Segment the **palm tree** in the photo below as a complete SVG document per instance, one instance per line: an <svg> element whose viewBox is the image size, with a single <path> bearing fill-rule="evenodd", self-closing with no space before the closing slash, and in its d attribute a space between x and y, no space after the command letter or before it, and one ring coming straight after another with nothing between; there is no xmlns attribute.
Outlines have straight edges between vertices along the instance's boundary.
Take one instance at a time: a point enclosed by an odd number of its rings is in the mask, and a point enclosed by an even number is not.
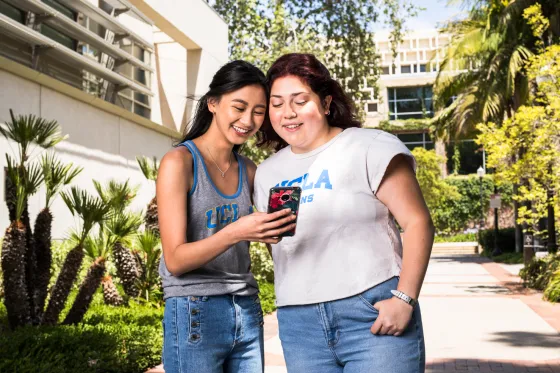
<svg viewBox="0 0 560 373"><path fill-rule="evenodd" d="M150 230L154 232L158 237L160 235L159 230L157 207L157 201L155 195L152 200L148 203L146 212L144 220L145 228L146 230ZM136 157L137 161L143 173L147 180L156 181L159 166L156 157L153 157L151 162L147 157Z"/></svg>
<svg viewBox="0 0 560 373"><path fill-rule="evenodd" d="M139 277L139 272L136 260L131 250L127 247L130 242L130 238L137 233L142 222L142 217L138 214L124 212L114 215L107 223L107 228L116 238L112 248L112 252L117 271L117 275L121 281L125 293L130 297L138 297L138 292L137 284Z"/></svg>
<svg viewBox="0 0 560 373"><path fill-rule="evenodd" d="M105 232L105 230L100 230L99 236L93 238L89 235L84 242L84 251L92 262L85 278L82 283L72 306L62 324L76 324L81 322L91 302L96 291L99 287L106 272L106 263L109 253L109 249L112 243L112 237Z"/></svg>
<svg viewBox="0 0 560 373"><path fill-rule="evenodd" d="M120 306L124 304L124 300L119 293L110 275L103 276L102 282L103 294L105 304L113 306Z"/></svg>
<svg viewBox="0 0 560 373"><path fill-rule="evenodd" d="M36 268L34 290L33 296L34 300L36 324L41 319L44 309L48 286L50 281L50 271L52 259L51 244L51 237L52 215L50 209L52 202L63 186L67 185L84 169L80 167L73 167L73 164L64 165L56 158L53 152L42 157L42 170L46 188L46 198L45 207L37 216L34 229L33 242L35 246L36 264Z"/></svg>
<svg viewBox="0 0 560 373"><path fill-rule="evenodd" d="M18 153L16 157L18 165L17 170L21 175L22 179L26 179L28 171L27 167L35 149L31 144L35 144L44 149L51 148L68 137L60 134L60 127L56 121L48 121L42 118L31 115L24 116L20 115L16 116L10 108L10 113L11 121L0 126L0 132L7 140L17 143L18 147ZM25 226L26 244L24 247L23 258L25 262L25 282L27 290L28 300L27 299L32 318L34 318L34 312L35 308L33 303L35 266L36 262L34 247L32 240L32 233L27 204L27 198L36 192L36 190L28 190L23 203L23 210L21 216L21 222ZM8 207L10 220L12 222L16 221L17 199L17 186L8 178L6 185L6 202Z"/></svg>
<svg viewBox="0 0 560 373"><path fill-rule="evenodd" d="M136 297L138 294L136 283L139 277L138 268L134 257L130 250L126 247L130 240L129 239L132 235L136 234L142 222L141 216L137 214L126 212L126 208L129 206L136 195L138 190L138 186L131 187L128 180L122 183L112 180L104 187L99 182L94 181L95 187L100 197L111 209L111 216L105 227L110 233L116 237L112 249L113 258L117 269L117 274L121 281L126 294L131 297Z"/></svg>
<svg viewBox="0 0 560 373"><path fill-rule="evenodd" d="M57 323L60 314L65 304L83 261L84 255L83 245L87 236L95 224L98 224L107 218L110 207L100 199L90 196L87 192L76 187L72 187L70 193L62 192L61 196L73 215L78 215L82 220L82 227L77 244L67 255L59 275L51 293L50 300L42 319L42 324L48 324L52 325Z"/></svg>
<svg viewBox="0 0 560 373"><path fill-rule="evenodd" d="M511 118L517 109L528 101L530 88L534 85L527 77L524 70L528 61L543 45L559 38L560 34L560 11L557 5L557 0L487 0L475 1L463 0L466 5L474 4L467 19L453 22L449 24L446 31L453 35L442 63L434 87L434 105L438 113L434 119L437 135L444 139L456 138L462 135L472 137L476 132L476 124L490 122L501 124L506 118ZM530 11L538 8L550 27L535 32L534 22L529 15ZM522 250L522 231L516 220L516 250ZM514 201L515 214L517 218L518 202ZM450 72L458 68L459 72Z"/></svg>
<svg viewBox="0 0 560 373"><path fill-rule="evenodd" d="M15 192L17 198L15 202L14 219L6 231L2 244L1 262L5 297L4 301L7 311L9 324L12 329L31 322L31 308L29 303L28 290L26 282L25 261L27 238L26 232L28 228L22 221L22 217L27 196L37 189L42 182L42 176L39 168L36 164L28 167L27 172L22 174L17 166L10 156L6 154L8 177L12 183L16 187Z"/></svg>
<svg viewBox="0 0 560 373"><path fill-rule="evenodd" d="M141 272L138 283L138 287L140 291L140 296L147 301L151 301L154 297L159 295L159 282L160 280L158 272L159 263L162 251L160 239L152 232L147 230L135 237L135 252L141 262Z"/></svg>

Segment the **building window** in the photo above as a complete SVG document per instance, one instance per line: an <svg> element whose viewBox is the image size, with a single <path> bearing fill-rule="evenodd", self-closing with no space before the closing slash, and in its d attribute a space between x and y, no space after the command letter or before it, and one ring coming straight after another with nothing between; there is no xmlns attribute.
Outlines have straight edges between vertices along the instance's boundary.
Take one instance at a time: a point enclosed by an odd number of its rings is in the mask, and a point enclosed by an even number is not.
<svg viewBox="0 0 560 373"><path fill-rule="evenodd" d="M378 104L376 103L368 103L367 106L367 111L371 113L372 112L377 112L378 110Z"/></svg>
<svg viewBox="0 0 560 373"><path fill-rule="evenodd" d="M420 72L426 72L427 70L427 65L425 64L421 64L420 67Z"/></svg>
<svg viewBox="0 0 560 373"><path fill-rule="evenodd" d="M388 66L384 66L383 68L382 66L382 75L389 75L390 73L389 67Z"/></svg>
<svg viewBox="0 0 560 373"><path fill-rule="evenodd" d="M401 73L404 74L410 74L411 72L411 66L409 65L404 65L406 66L401 66Z"/></svg>
<svg viewBox="0 0 560 373"><path fill-rule="evenodd" d="M469 139L467 140L451 141L446 145L447 163L447 168L449 175L454 172L453 156L456 150L456 146L459 154L460 166L459 164L458 174L463 175L476 174L478 168L484 163L483 161L484 153L479 145L478 146L473 139Z"/></svg>
<svg viewBox="0 0 560 373"><path fill-rule="evenodd" d="M129 89L126 89L119 92L116 104L143 117L150 119L151 117L151 101L150 97L141 93L133 91ZM147 87L151 87L151 76L150 72L127 63L117 68L117 71L123 75L130 78L139 83ZM151 59L151 54L147 51L139 46L131 42L120 46L121 48L130 53L140 60L149 63Z"/></svg>
<svg viewBox="0 0 560 373"><path fill-rule="evenodd" d="M77 40L70 37L64 34L45 24L41 24L41 33L46 36L60 44L70 49L75 51L77 48Z"/></svg>
<svg viewBox="0 0 560 373"><path fill-rule="evenodd" d="M75 21L76 19L77 13L75 12L71 9L67 7L55 0L42 0L42 2L43 2L56 10L71 19Z"/></svg>
<svg viewBox="0 0 560 373"><path fill-rule="evenodd" d="M0 13L1 13L18 22L23 23L24 23L25 17L25 12L13 6L2 1L0 1Z"/></svg>
<svg viewBox="0 0 560 373"><path fill-rule="evenodd" d="M400 133L402 134L397 133L396 136L404 143L407 148L411 150L417 147L423 147L424 149L431 150L435 148L434 142L428 132L419 132L417 133Z"/></svg>
<svg viewBox="0 0 560 373"><path fill-rule="evenodd" d="M422 86L420 87L400 87L388 88L388 101L390 114L389 117L390 120L405 119L417 119L433 117L432 96L432 86Z"/></svg>

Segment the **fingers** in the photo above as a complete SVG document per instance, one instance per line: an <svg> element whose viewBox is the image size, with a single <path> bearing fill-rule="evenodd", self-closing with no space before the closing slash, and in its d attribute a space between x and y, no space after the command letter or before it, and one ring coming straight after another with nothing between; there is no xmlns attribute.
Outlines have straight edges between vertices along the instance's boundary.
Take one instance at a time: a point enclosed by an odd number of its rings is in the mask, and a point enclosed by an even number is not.
<svg viewBox="0 0 560 373"><path fill-rule="evenodd" d="M296 226L295 222L294 224L290 224L284 227L279 228L270 230L266 232L266 236L271 237L276 237L280 235L285 232L292 230L296 227Z"/></svg>
<svg viewBox="0 0 560 373"><path fill-rule="evenodd" d="M273 213L268 214L264 214L264 221L267 222L268 222L279 219L283 217L291 215L291 209L287 208Z"/></svg>
<svg viewBox="0 0 560 373"><path fill-rule="evenodd" d="M276 228L281 227L292 222L297 218L295 214L291 214L288 216L286 216L280 219L272 221L263 225L263 227L264 231L268 231ZM287 210L290 211L292 210Z"/></svg>

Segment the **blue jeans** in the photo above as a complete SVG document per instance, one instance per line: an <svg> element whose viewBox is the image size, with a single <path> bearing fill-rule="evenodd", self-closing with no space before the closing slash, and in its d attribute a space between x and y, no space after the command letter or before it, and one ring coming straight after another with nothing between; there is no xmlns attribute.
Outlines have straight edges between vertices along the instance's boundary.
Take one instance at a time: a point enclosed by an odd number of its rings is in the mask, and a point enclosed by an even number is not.
<svg viewBox="0 0 560 373"><path fill-rule="evenodd" d="M264 368L263 314L258 296L246 296L224 295L222 296L204 296L174 297L166 299L163 323L164 335L163 360L165 373L262 373Z"/></svg>
<svg viewBox="0 0 560 373"><path fill-rule="evenodd" d="M425 368L425 353L423 331L419 306L415 307L410 323L401 336L375 335L369 331L378 316L378 312L373 306L376 302L391 298L390 290L397 287L399 277L394 277L358 295L339 300L309 305L280 307L277 313L279 324L279 332L287 368L290 373L423 373Z"/></svg>

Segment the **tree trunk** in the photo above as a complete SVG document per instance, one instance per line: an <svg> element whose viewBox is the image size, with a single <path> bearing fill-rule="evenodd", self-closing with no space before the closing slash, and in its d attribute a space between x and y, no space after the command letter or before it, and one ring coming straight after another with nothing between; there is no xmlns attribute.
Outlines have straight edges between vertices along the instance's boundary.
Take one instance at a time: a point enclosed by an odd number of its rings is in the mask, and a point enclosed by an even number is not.
<svg viewBox="0 0 560 373"><path fill-rule="evenodd" d="M106 276L102 279L103 295L105 304L113 306L120 306L124 304L124 301L114 283L111 276Z"/></svg>
<svg viewBox="0 0 560 373"><path fill-rule="evenodd" d="M30 323L31 321L28 299L27 288L25 281L25 258L26 232L25 226L20 222L13 222L6 231L3 241L2 247L1 262L3 274L3 280L5 295L4 301L7 311L9 325L11 329Z"/></svg>
<svg viewBox="0 0 560 373"><path fill-rule="evenodd" d="M138 289L136 285L139 278L138 273L138 269L136 265L136 261L131 251L127 248L123 246L121 242L117 242L113 248L113 257L114 257L117 270L117 274L121 281L126 294L131 297L138 297Z"/></svg>
<svg viewBox="0 0 560 373"><path fill-rule="evenodd" d="M51 241L52 214L48 208L44 208L38 215L35 222L33 241L35 247L36 265L34 292L33 296L35 308L35 317L34 324L38 324L42 317L44 310L51 273L50 274L52 260Z"/></svg>
<svg viewBox="0 0 560 373"><path fill-rule="evenodd" d="M151 231L158 237L160 237L159 225L158 220L157 201L155 196L148 204L145 216L145 229Z"/></svg>
<svg viewBox="0 0 560 373"><path fill-rule="evenodd" d="M75 281L83 261L84 256L83 247L79 245L70 251L67 255L62 268L55 284L53 288L48 306L43 316L42 324L55 325L58 321L59 316L64 307L74 282Z"/></svg>
<svg viewBox="0 0 560 373"><path fill-rule="evenodd" d="M76 324L81 322L90 305L94 295L101 282L106 270L104 258L98 258L91 266L79 290L74 302L63 323L64 324Z"/></svg>

